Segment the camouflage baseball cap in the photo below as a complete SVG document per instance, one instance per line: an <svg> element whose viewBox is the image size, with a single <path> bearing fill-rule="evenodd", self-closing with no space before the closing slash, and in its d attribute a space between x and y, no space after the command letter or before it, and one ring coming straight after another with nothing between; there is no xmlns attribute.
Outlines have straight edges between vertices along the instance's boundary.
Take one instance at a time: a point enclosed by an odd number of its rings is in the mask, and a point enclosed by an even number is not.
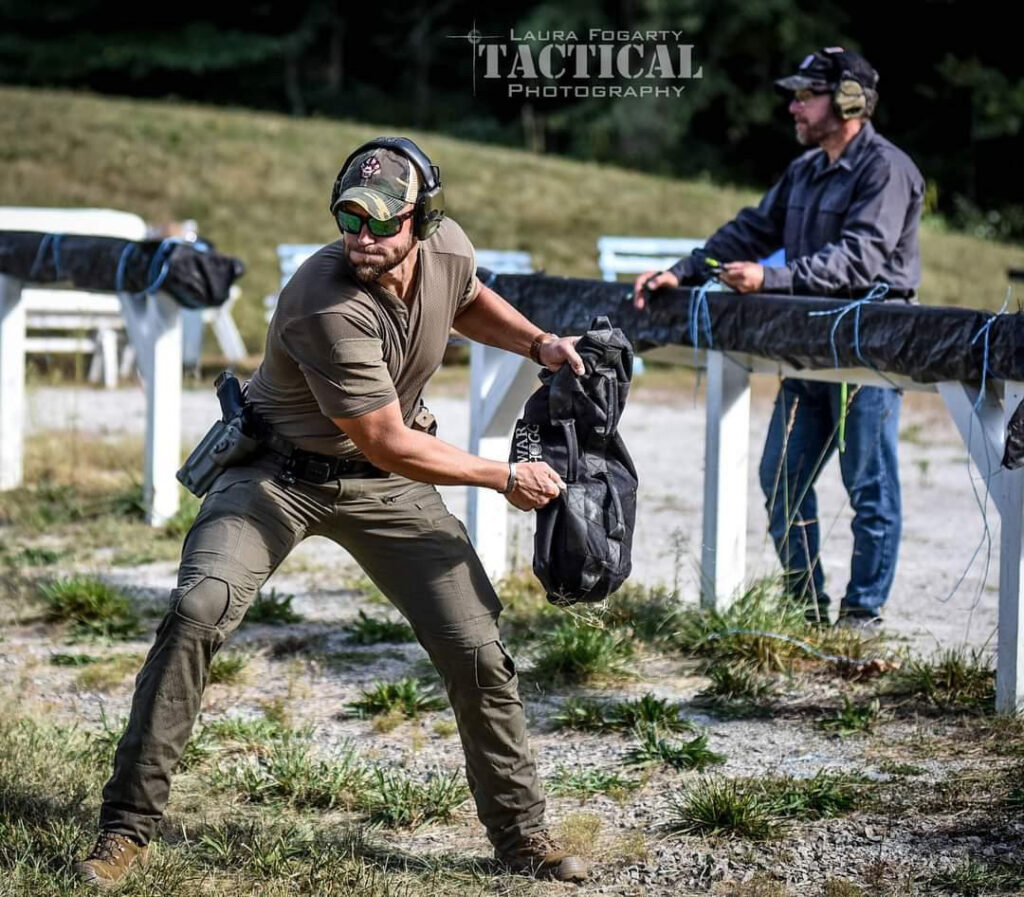
<svg viewBox="0 0 1024 897"><path fill-rule="evenodd" d="M374 148L357 156L349 165L342 178L339 196L333 208L344 202L353 202L365 210L371 217L384 220L395 216L408 204L415 203L420 191L420 177L411 160L402 154L388 149Z"/></svg>

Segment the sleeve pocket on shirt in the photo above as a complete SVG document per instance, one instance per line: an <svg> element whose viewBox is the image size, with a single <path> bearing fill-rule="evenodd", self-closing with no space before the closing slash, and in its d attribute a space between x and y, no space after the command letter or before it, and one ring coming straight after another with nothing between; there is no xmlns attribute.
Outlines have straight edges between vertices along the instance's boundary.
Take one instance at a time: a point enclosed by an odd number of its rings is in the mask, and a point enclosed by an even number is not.
<svg viewBox="0 0 1024 897"><path fill-rule="evenodd" d="M347 365L352 364L372 364L382 362L383 358L381 341L376 338L345 338L333 343L331 349L331 360L333 364Z"/></svg>

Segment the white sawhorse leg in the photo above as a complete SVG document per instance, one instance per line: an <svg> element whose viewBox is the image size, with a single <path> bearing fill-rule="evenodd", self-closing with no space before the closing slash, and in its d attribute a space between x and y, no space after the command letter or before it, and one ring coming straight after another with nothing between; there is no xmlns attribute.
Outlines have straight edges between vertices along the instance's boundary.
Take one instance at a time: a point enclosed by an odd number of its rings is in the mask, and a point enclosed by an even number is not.
<svg viewBox="0 0 1024 897"><path fill-rule="evenodd" d="M975 410L979 392L976 386L958 382L945 382L936 385L978 471L986 482L1001 519L996 701L996 711L1011 713L1024 707L1024 631L1021 612L1022 542L1024 531L1024 469L1009 471L1001 467L1007 425L1016 407L1024 398L1024 383L1003 382L1001 402L998 384L991 384Z"/></svg>
<svg viewBox="0 0 1024 897"><path fill-rule="evenodd" d="M21 301L22 281L0 274L0 490L14 489L23 483L23 438L25 395L25 340L26 318L25 308Z"/></svg>
<svg viewBox="0 0 1024 897"><path fill-rule="evenodd" d="M176 513L179 507L178 484L175 475L180 461L181 441L182 319L180 306L167 294L159 292L152 295L121 295L122 311L131 345L136 349L139 372L144 381L146 394L146 425L144 475L144 498L148 523L158 527Z"/></svg>
<svg viewBox="0 0 1024 897"><path fill-rule="evenodd" d="M719 602L729 603L743 585L745 577L750 396L748 370L721 352L709 350L707 354L707 385L703 531L701 559L701 605L712 608Z"/></svg>
<svg viewBox="0 0 1024 897"><path fill-rule="evenodd" d="M161 292L146 297L146 313L149 337L139 352L143 370L150 372L146 379L146 436L144 478L144 497L149 524L156 526L161 525L179 510L178 484L175 474L180 462L181 438L182 327L180 308L173 298Z"/></svg>
<svg viewBox="0 0 1024 897"><path fill-rule="evenodd" d="M1024 533L1024 467L1013 471L1002 469L1000 474L1003 500L1001 508L1000 567L996 696L996 711L1003 713L1014 713L1024 707L1024 633L1021 608L1022 558L1022 540ZM1005 382L1004 387L1003 410L1003 434L1013 413L1024 398L1024 384L1016 382Z"/></svg>
<svg viewBox="0 0 1024 897"><path fill-rule="evenodd" d="M531 361L501 350L473 342L471 347L470 450L472 454L496 460L507 460L511 435L521 408L537 382L537 368ZM504 496L493 490L469 487L467 498L467 529L488 575L498 579L507 572L508 504Z"/></svg>

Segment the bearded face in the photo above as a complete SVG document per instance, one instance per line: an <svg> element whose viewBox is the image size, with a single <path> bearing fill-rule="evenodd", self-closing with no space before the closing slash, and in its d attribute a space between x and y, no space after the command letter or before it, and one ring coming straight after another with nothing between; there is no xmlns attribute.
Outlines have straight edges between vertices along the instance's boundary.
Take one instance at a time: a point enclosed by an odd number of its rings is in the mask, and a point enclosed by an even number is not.
<svg viewBox="0 0 1024 897"><path fill-rule="evenodd" d="M798 142L803 146L817 146L830 135L841 129L842 123L833 110L830 94L815 94L799 99L795 97L789 106L789 110L794 119L795 135Z"/></svg>
<svg viewBox="0 0 1024 897"><path fill-rule="evenodd" d="M375 283L385 274L403 262L412 250L415 240L412 232L411 219L406 219L398 233L389 237L378 237L371 235L365 224L358 235L345 233L344 238L345 253L356 279L362 283ZM360 208L357 212L366 215Z"/></svg>

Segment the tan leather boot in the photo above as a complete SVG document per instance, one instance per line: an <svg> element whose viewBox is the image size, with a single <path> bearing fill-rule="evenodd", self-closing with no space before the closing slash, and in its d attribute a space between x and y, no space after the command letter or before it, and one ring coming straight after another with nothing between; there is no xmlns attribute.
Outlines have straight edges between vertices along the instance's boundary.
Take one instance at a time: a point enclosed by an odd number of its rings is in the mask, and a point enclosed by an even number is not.
<svg viewBox="0 0 1024 897"><path fill-rule="evenodd" d="M526 873L535 877L570 882L582 882L588 878L588 869L586 863L579 857L572 855L560 848L547 832L542 830L523 837L507 850L495 853L496 858L512 871Z"/></svg>
<svg viewBox="0 0 1024 897"><path fill-rule="evenodd" d="M107 831L101 831L95 845L86 859L75 864L74 869L80 880L94 888L105 890L114 888L123 882L126 875L134 868L144 865L148 858L149 846L142 847L125 835Z"/></svg>

